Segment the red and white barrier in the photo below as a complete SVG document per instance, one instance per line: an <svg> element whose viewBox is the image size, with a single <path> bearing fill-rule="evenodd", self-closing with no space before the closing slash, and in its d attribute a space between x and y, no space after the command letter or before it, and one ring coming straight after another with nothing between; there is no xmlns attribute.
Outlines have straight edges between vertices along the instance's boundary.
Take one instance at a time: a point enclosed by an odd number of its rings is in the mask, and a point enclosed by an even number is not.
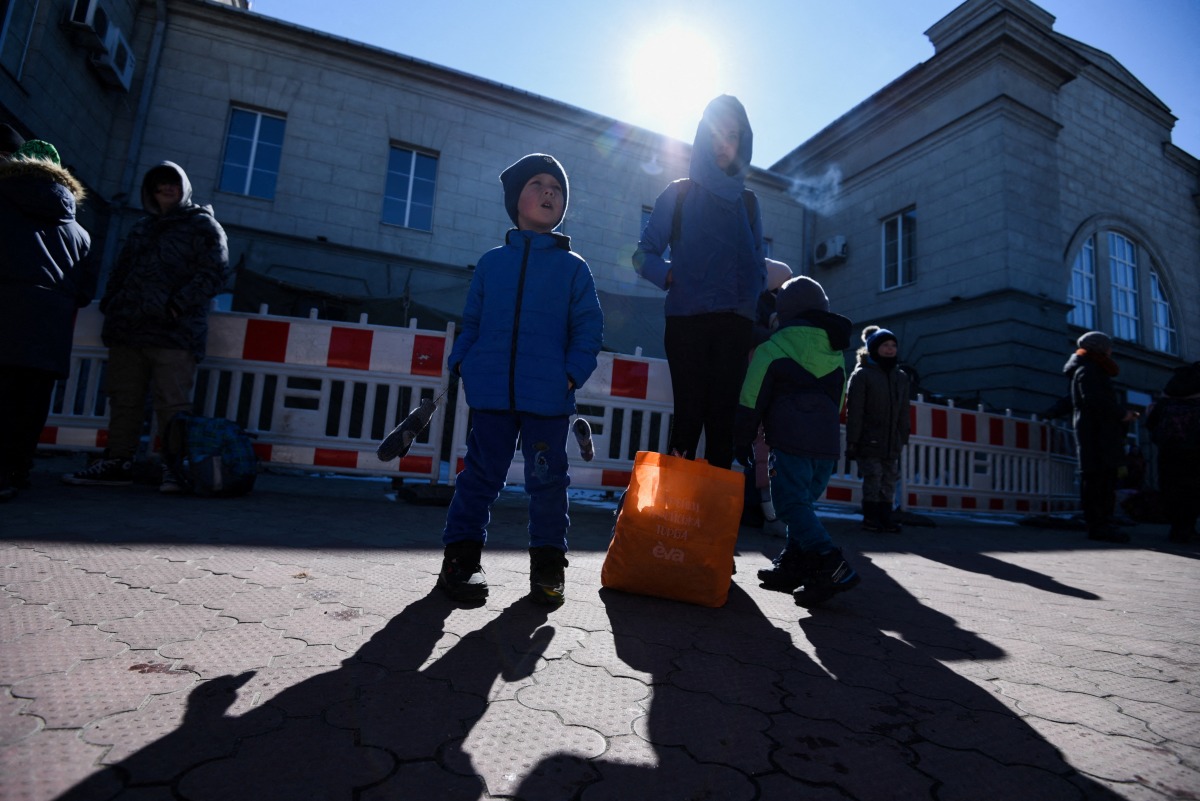
<svg viewBox="0 0 1200 801"><path fill-rule="evenodd" d="M197 413L235 420L256 437L255 447L263 463L336 472L423 478L435 482L440 478L440 454L445 415L443 404L403 460L381 463L374 454L379 441L424 397L439 397L450 382L445 364L454 330L453 323L443 332L306 319L216 311L210 313L207 356L198 369L195 396ZM72 372L55 403L41 442L47 447L102 450L107 440L105 400L99 384L107 353L99 338L101 316L95 304L81 311L76 328Z"/></svg>
<svg viewBox="0 0 1200 801"><path fill-rule="evenodd" d="M235 420L257 437L256 450L266 464L335 472L440 480L443 436L450 429L449 484L463 467L470 417L464 393L459 391L450 428L445 402L439 404L430 424L399 463L381 463L374 454L379 441L423 398L443 397L451 380L446 365L454 332L453 323L443 332L306 319L212 311L207 354L197 373L196 406L199 413ZM918 398L911 406L912 435L901 462L900 499L907 508L1031 513L1077 509L1074 456L1069 435L1045 422L927 403ZM592 424L595 459L584 463L572 441L568 444L572 487L619 491L627 486L637 451L666 451L672 416L671 382L666 360L602 352L594 376L576 393L578 413ZM95 306L80 311L69 378L58 387L42 443L46 448L100 450L107 444L106 411L100 381L107 352L100 341L101 314ZM840 461L823 500L855 507L861 505L861 484L854 465ZM523 484L523 462L518 449L507 478L512 484Z"/></svg>

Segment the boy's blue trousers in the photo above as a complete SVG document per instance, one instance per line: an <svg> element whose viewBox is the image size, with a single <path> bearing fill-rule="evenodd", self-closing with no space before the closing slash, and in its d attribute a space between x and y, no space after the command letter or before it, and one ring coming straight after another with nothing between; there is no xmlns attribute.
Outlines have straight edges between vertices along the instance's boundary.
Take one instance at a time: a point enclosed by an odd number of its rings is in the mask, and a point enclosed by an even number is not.
<svg viewBox="0 0 1200 801"><path fill-rule="evenodd" d="M454 495L449 508L443 538L444 545L466 540L486 542L491 507L503 488L519 437L524 460L525 490L529 497L529 547L550 546L567 550L566 532L569 525L567 489L570 485L566 448L569 425L569 416L544 417L521 413L474 411L463 469L457 476Z"/></svg>

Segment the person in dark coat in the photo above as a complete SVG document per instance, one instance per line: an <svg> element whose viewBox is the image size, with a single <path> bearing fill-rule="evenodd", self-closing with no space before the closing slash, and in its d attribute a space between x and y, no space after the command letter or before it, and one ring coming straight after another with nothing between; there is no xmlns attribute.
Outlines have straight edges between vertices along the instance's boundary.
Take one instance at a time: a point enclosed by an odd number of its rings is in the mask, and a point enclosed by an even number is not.
<svg viewBox="0 0 1200 801"><path fill-rule="evenodd" d="M220 293L230 278L227 239L210 206L193 203L191 182L180 166L166 160L146 172L141 185L141 201L147 214L132 227L116 260L99 306L104 315L102 338L109 351L106 380L110 411L108 442L104 456L85 469L62 477L67 484L117 486L133 483L132 461L139 444L144 419L147 390L153 387L154 406L160 439L174 413L191 410L196 366L205 353L209 309L212 298ZM180 492L181 486L164 466L162 492Z"/></svg>
<svg viewBox="0 0 1200 801"><path fill-rule="evenodd" d="M1163 396L1151 405L1145 421L1157 450L1158 482L1170 524L1168 537L1171 542L1186 543L1194 539L1197 519L1200 515L1200 360L1176 369L1164 388Z"/></svg>
<svg viewBox="0 0 1200 801"><path fill-rule="evenodd" d="M1119 373L1119 368L1112 358L1112 339L1102 332L1091 331L1078 338L1076 351L1065 364L1063 370L1069 381L1080 478L1081 504L1089 539L1110 542L1128 542L1128 535L1116 528L1113 521L1118 469L1123 460L1126 425L1137 417L1137 413L1121 406L1111 380Z"/></svg>
<svg viewBox="0 0 1200 801"><path fill-rule="evenodd" d="M27 486L37 444L46 421L56 380L69 375L75 310L91 301L96 285L95 264L89 257L91 238L76 220L76 211L86 194L83 187L60 163L57 151L48 143L33 139L20 145L11 158L0 160L0 291L0 500L9 500Z"/></svg>
<svg viewBox="0 0 1200 801"><path fill-rule="evenodd" d="M674 415L669 440L669 452L695 459L702 434L705 440L704 457L715 467L730 468L733 462L732 435L739 394L753 340L757 305L767 283L761 213L755 196L744 187L752 155L753 135L745 109L735 97L723 94L707 104L695 137L687 179L672 182L659 194L632 259L638 274L666 292L664 346L672 383ZM669 247L670 259L663 258Z"/></svg>
<svg viewBox="0 0 1200 801"><path fill-rule="evenodd" d="M898 532L901 526L892 519L896 483L899 477L899 461L910 434L910 396L908 375L898 368L898 340L890 330L873 325L863 329L861 336L864 345L857 353L857 365L850 377L847 390L846 455L848 460L856 460L862 477L863 529L870 531Z"/></svg>

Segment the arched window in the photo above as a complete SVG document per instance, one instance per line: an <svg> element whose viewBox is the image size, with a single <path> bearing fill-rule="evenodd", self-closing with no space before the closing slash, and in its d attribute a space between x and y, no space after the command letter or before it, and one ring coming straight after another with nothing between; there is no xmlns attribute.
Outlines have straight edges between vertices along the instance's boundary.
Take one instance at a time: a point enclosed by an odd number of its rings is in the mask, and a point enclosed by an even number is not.
<svg viewBox="0 0 1200 801"><path fill-rule="evenodd" d="M1179 345L1169 293L1149 251L1136 237L1114 228L1097 227L1080 242L1071 262L1070 282L1065 295L1072 306L1067 322L1079 328L1105 330L1115 339L1140 344L1170 355L1179 355Z"/></svg>

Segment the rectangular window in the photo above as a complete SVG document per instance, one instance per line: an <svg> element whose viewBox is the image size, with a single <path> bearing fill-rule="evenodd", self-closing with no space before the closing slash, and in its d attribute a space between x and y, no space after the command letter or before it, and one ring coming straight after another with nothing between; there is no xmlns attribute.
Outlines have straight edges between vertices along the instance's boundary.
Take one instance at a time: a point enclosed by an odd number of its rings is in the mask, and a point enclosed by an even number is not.
<svg viewBox="0 0 1200 801"><path fill-rule="evenodd" d="M773 240L768 237L763 237L763 255L768 258L773 258Z"/></svg>
<svg viewBox="0 0 1200 801"><path fill-rule="evenodd" d="M1113 337L1133 342L1138 342L1138 320L1137 262L1136 247L1132 241L1120 234L1109 231L1108 236L1109 262L1112 298L1113 320Z"/></svg>
<svg viewBox="0 0 1200 801"><path fill-rule="evenodd" d="M390 151L389 162L384 193L382 219L384 223L428 231L432 230L432 216L438 159L434 156L394 145Z"/></svg>
<svg viewBox="0 0 1200 801"><path fill-rule="evenodd" d="M1150 271L1150 278L1153 321L1153 343L1156 350L1173 355L1178 355L1178 343L1177 332L1174 326L1170 303L1156 271Z"/></svg>
<svg viewBox="0 0 1200 801"><path fill-rule="evenodd" d="M882 233L883 255L883 289L890 289L910 284L915 281L915 236L916 216L915 209L910 209L883 221Z"/></svg>
<svg viewBox="0 0 1200 801"><path fill-rule="evenodd" d="M279 171L286 118L234 107L231 113L219 186L220 191L273 200Z"/></svg>
<svg viewBox="0 0 1200 801"><path fill-rule="evenodd" d="M11 75L20 80L38 6L38 0L0 0L0 63Z"/></svg>
<svg viewBox="0 0 1200 801"><path fill-rule="evenodd" d="M1068 323L1091 330L1096 328L1096 279L1094 238L1089 236L1072 264L1071 283L1067 300L1073 307L1068 316Z"/></svg>

